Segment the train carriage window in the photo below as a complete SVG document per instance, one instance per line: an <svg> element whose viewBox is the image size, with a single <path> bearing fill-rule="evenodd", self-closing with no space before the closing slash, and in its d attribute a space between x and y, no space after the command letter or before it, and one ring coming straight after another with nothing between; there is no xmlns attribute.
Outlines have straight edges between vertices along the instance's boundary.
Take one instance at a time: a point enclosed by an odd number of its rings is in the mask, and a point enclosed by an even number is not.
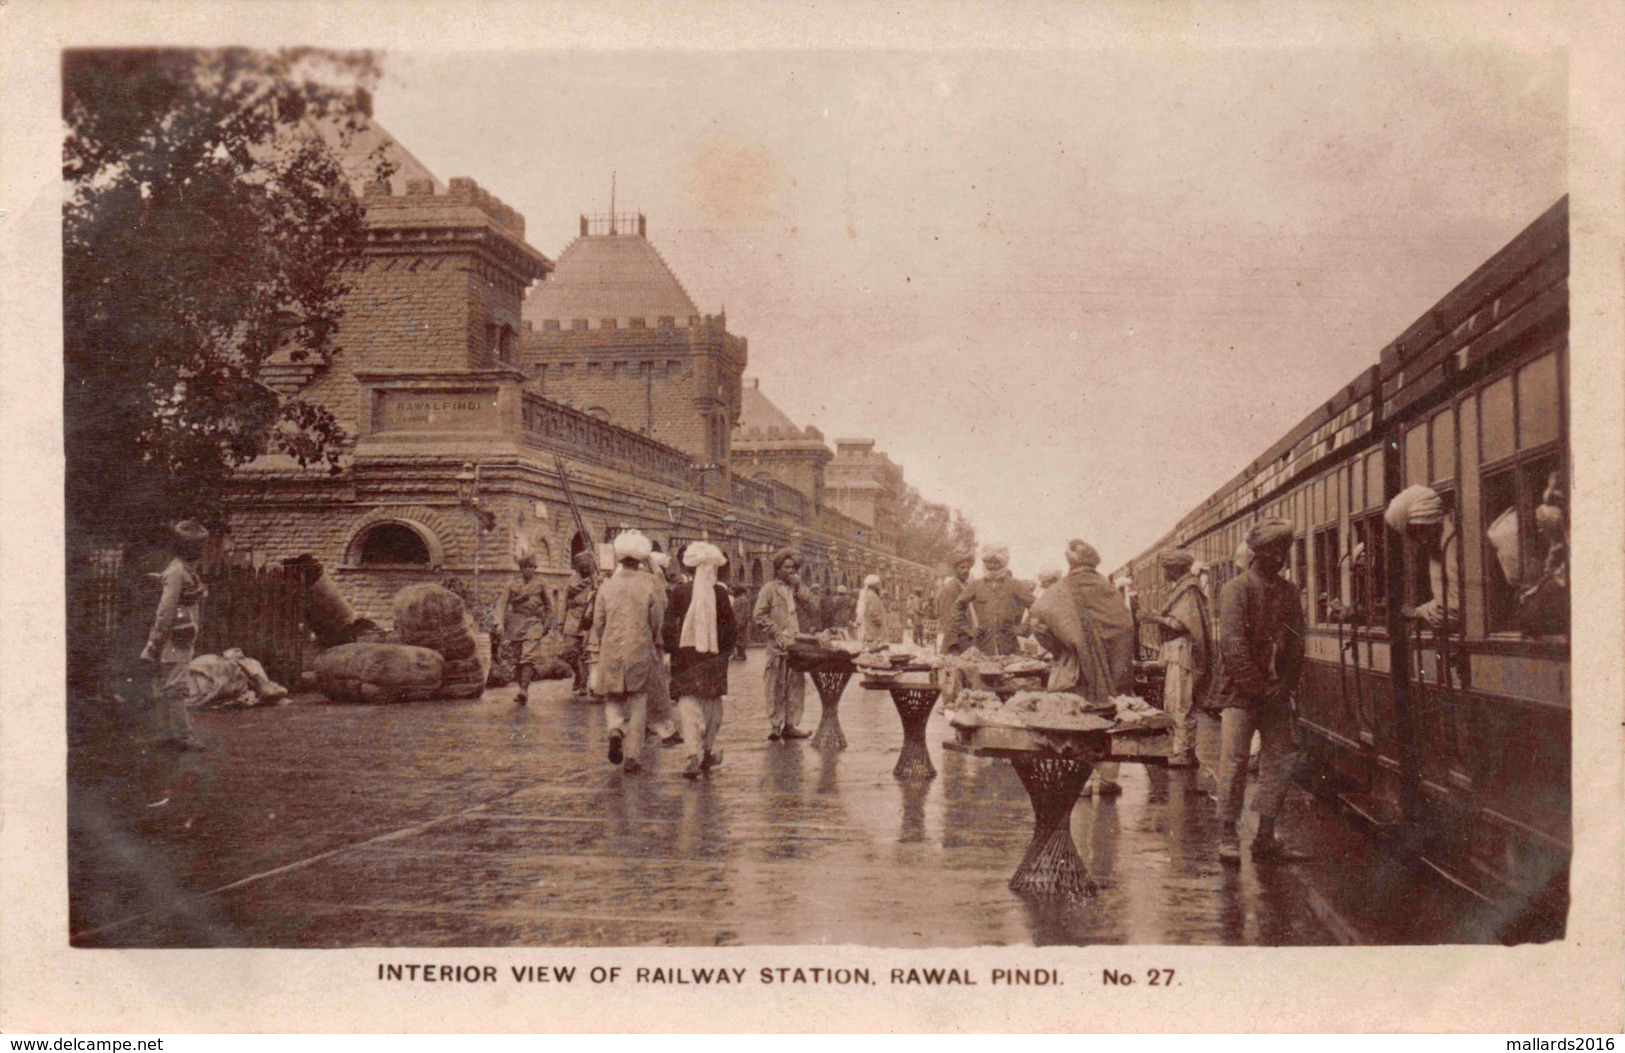
<svg viewBox="0 0 1625 1053"><path fill-rule="evenodd" d="M1567 496L1560 450L1546 450L1483 477L1482 496L1486 538L1484 575L1487 612L1490 632L1518 632L1533 636L1562 635L1568 632L1569 610L1567 582L1566 508Z"/></svg>
<svg viewBox="0 0 1625 1053"><path fill-rule="evenodd" d="M1425 424L1417 424L1406 431L1404 442L1404 480L1406 486L1429 482L1427 458L1427 437Z"/></svg>
<svg viewBox="0 0 1625 1053"><path fill-rule="evenodd" d="M1334 526L1316 532L1314 536L1315 590L1314 619L1316 623L1324 624L1332 621L1333 605L1341 603L1341 552L1339 548L1339 530Z"/></svg>
<svg viewBox="0 0 1625 1053"><path fill-rule="evenodd" d="M1480 396L1480 418L1479 437L1482 463L1489 464L1499 461L1511 455L1515 448L1514 431L1512 377L1505 377L1485 389Z"/></svg>
<svg viewBox="0 0 1625 1053"><path fill-rule="evenodd" d="M1406 544L1402 546L1404 554L1406 579L1405 604L1410 607L1420 607L1434 598L1430 562L1425 550L1418 544ZM1447 542L1448 550L1444 555L1443 567L1447 580L1447 600L1451 619L1458 622L1461 617L1463 595L1456 557L1460 542L1459 537ZM1459 522L1456 512L1457 500L1454 490L1443 487L1434 487L1444 505L1447 524Z"/></svg>
<svg viewBox="0 0 1625 1053"><path fill-rule="evenodd" d="M1351 513L1360 511L1367 507L1365 491L1365 463L1363 459L1357 458L1351 462L1348 488L1349 506Z"/></svg>
<svg viewBox="0 0 1625 1053"><path fill-rule="evenodd" d="M1352 620L1357 624L1378 627L1386 625L1386 586L1384 578L1385 524L1380 513L1362 516L1351 523L1354 541L1351 575L1353 613Z"/></svg>
<svg viewBox="0 0 1625 1053"><path fill-rule="evenodd" d="M1365 460L1366 498L1364 508L1376 507L1383 504L1384 482L1383 454L1380 449L1367 454Z"/></svg>
<svg viewBox="0 0 1625 1053"><path fill-rule="evenodd" d="M1431 422L1431 434L1432 470L1428 477L1430 482L1455 479L1456 473L1455 422L1453 409L1448 409L1435 415Z"/></svg>
<svg viewBox="0 0 1625 1053"><path fill-rule="evenodd" d="M1517 406L1518 430L1518 445L1520 449L1528 449L1559 439L1560 397L1556 354L1549 354L1520 370L1518 375Z"/></svg>
<svg viewBox="0 0 1625 1053"><path fill-rule="evenodd" d="M1304 610L1308 610L1308 585L1306 537L1299 535L1294 542L1292 554L1292 569L1291 580L1298 586L1300 603Z"/></svg>

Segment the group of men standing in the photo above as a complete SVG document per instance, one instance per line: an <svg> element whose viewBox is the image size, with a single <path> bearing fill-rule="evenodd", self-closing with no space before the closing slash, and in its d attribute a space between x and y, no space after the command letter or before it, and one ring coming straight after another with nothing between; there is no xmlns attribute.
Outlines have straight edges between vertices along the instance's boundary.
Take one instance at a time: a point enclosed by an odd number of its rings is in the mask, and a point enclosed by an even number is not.
<svg viewBox="0 0 1625 1053"><path fill-rule="evenodd" d="M568 663L578 688L605 697L610 759L631 775L641 770L640 751L652 718L658 738L688 746L687 776L695 779L723 762L714 748L728 686L728 664L750 628L766 644L765 690L771 741L804 740L805 675L790 666L790 649L801 632L850 627L861 642L884 642L890 630L878 575L869 575L855 604L840 593L821 599L802 581L800 556L786 547L772 556L773 578L759 590L746 618L742 596L716 581L727 557L706 541L687 546L682 560L694 577L669 589L648 537L630 530L615 539L616 571L599 586L590 555L579 562L567 593L560 652L547 651L552 615L532 562L520 561L521 577L503 597L501 622L524 704L531 680L554 672L552 662ZM1196 714L1201 707L1221 715L1218 791L1222 862L1240 860L1239 824L1254 733L1260 738L1255 861L1290 861L1300 858L1277 839L1274 824L1289 784L1294 748L1291 702L1303 664L1304 615L1296 588L1280 577L1294 534L1290 523L1267 518L1248 531L1246 568L1221 589L1217 627L1191 552L1172 548L1157 556L1169 590L1160 609L1143 616L1160 631L1165 709L1175 721L1170 767L1194 767ZM1099 701L1135 691L1136 620L1123 594L1099 572L1100 554L1086 542L1073 539L1064 550L1068 571L1041 574L1037 589L1011 576L1007 549L990 545L980 553L985 574L972 580L975 552L957 553L935 599L940 653L1014 654L1028 636L1053 657L1046 687ZM1115 764L1101 764L1085 793L1120 793ZM680 731L668 718L673 697Z"/></svg>
<svg viewBox="0 0 1625 1053"><path fill-rule="evenodd" d="M1297 588L1281 577L1294 535L1292 524L1276 518L1257 522L1246 535L1247 567L1221 588L1217 629L1191 552L1175 548L1160 553L1157 560L1169 588L1160 610L1144 615L1160 632L1165 711L1175 720L1170 767L1194 767L1197 709L1217 712L1221 723L1221 752L1218 775L1219 859L1229 865L1240 861L1239 823L1249 774L1250 746L1256 732L1260 740L1258 785L1253 804L1259 823L1250 851L1255 861L1290 862L1302 859L1276 836L1275 823L1290 782L1295 746L1291 702L1303 666L1304 616ZM972 649L994 656L1016 653L1027 634L1053 656L1046 689L1075 693L1095 701L1133 692L1137 648L1135 616L1122 593L1098 571L1100 554L1085 541L1071 540L1065 550L1068 571L1041 574L1036 591L1009 575L1007 551L1000 545L983 549L984 576L970 581L975 553L958 552L936 596L940 652L953 655ZM1084 793L1119 794L1117 764L1100 764Z"/></svg>

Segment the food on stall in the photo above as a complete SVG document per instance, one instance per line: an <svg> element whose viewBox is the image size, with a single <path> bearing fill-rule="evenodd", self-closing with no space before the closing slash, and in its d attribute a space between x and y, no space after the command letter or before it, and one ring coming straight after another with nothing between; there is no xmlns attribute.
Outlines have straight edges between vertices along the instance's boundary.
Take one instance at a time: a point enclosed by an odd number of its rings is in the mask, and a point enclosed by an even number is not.
<svg viewBox="0 0 1625 1053"><path fill-rule="evenodd" d="M966 727L1001 727L1080 731L1105 730L1113 725L1107 716L1114 710L1070 693L1026 691L1018 693L1002 703L997 694L987 691L969 690L960 692L947 709L951 724Z"/></svg>
<svg viewBox="0 0 1625 1053"><path fill-rule="evenodd" d="M1049 664L1040 660L1019 656L1011 656L1004 664L1004 671L1011 675L1021 675L1048 672Z"/></svg>
<svg viewBox="0 0 1625 1053"><path fill-rule="evenodd" d="M1153 728L1171 726L1172 720L1165 712L1152 706L1145 700L1136 696L1124 695L1116 695L1109 700L1112 706L1115 723L1120 728Z"/></svg>

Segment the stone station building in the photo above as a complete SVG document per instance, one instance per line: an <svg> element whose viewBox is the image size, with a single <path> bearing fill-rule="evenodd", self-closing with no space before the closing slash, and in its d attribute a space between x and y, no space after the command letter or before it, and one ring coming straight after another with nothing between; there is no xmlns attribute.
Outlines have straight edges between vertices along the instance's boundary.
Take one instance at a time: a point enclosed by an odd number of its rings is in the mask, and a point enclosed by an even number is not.
<svg viewBox="0 0 1625 1053"><path fill-rule="evenodd" d="M229 497L231 546L268 560L316 555L358 615L388 625L390 599L402 586L437 573L456 574L492 604L525 551L535 555L543 578L561 598L574 552L594 550L624 528L640 528L668 552L705 537L729 554L728 579L757 585L771 575L769 556L782 545L797 547L817 585L856 584L878 571L895 594L929 585L933 570L898 559L884 499L825 501L825 473L846 455L830 453L816 429L795 427L744 377L749 347L720 314L701 314L648 239L642 215L581 217L581 234L553 261L526 242L524 218L468 178L443 184L398 146L394 179L363 187L369 242L352 278L338 354L325 366L284 360L269 368L267 384L327 406L352 436L337 472L300 467L283 457L264 457L238 471ZM568 496L584 520L579 529Z"/></svg>

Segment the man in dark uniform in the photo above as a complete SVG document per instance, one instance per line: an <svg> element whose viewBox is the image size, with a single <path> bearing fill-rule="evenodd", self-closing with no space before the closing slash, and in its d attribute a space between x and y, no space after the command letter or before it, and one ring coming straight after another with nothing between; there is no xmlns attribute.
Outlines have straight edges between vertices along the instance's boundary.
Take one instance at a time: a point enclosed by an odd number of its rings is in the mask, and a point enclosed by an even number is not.
<svg viewBox="0 0 1625 1053"><path fill-rule="evenodd" d="M969 642L965 637L965 627L958 622L958 601L963 590L967 587L970 574L975 562L975 552L966 550L955 554L950 565L952 574L941 583L935 598L935 612L939 628L938 651L944 654L957 654L969 647Z"/></svg>
<svg viewBox="0 0 1625 1053"><path fill-rule="evenodd" d="M1305 858L1285 847L1276 837L1275 821L1289 786L1293 749L1291 699L1300 677L1305 649L1304 636L1305 617L1297 588L1279 576L1294 540L1294 527L1282 519L1265 519L1254 525L1245 538L1252 555L1251 566L1223 586L1220 597L1220 646L1222 657L1216 695L1222 708L1218 811L1222 826L1219 858L1225 864L1240 864L1238 823L1246 790L1250 742L1255 729L1262 739L1258 781L1252 808L1260 818L1250 854L1259 862L1295 862Z"/></svg>

